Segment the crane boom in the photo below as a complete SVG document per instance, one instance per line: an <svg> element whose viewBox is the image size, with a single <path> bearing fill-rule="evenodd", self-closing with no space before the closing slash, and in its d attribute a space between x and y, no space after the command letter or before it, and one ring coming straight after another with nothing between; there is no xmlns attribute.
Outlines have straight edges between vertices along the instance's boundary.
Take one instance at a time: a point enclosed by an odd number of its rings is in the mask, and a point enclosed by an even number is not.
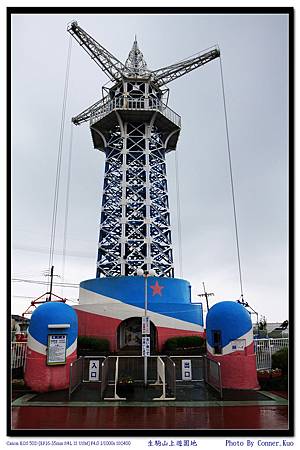
<svg viewBox="0 0 300 450"><path fill-rule="evenodd" d="M120 80L123 73L126 69L125 67L118 59L102 46L79 26L77 22L73 21L68 26L67 30L77 41L104 72L108 76L111 81L115 82Z"/></svg>
<svg viewBox="0 0 300 450"><path fill-rule="evenodd" d="M203 52L192 58L187 59L166 67L158 69L152 72L154 79L155 84L160 87L176 79L197 68L201 66L206 64L216 58L220 56L220 51L218 47L214 47L213 49L204 53Z"/></svg>
<svg viewBox="0 0 300 450"><path fill-rule="evenodd" d="M72 118L72 121L75 125L79 125L84 122L88 121L91 117L93 113L95 113L108 101L109 97L107 94L106 96L102 98L76 116Z"/></svg>

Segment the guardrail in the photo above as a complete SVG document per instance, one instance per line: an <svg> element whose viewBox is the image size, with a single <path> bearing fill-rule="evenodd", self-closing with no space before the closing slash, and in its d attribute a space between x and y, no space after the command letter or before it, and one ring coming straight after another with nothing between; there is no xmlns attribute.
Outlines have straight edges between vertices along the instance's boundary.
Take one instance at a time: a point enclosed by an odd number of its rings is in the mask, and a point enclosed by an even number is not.
<svg viewBox="0 0 300 450"><path fill-rule="evenodd" d="M256 363L257 369L270 369L272 366L272 355L278 351L289 346L289 338L268 338L264 339L254 339L254 346L256 357Z"/></svg>
<svg viewBox="0 0 300 450"><path fill-rule="evenodd" d="M162 357L165 364L165 380L169 390L171 396L172 395L175 399L176 395L176 365L174 361L168 356L163 356L165 357Z"/></svg>
<svg viewBox="0 0 300 450"><path fill-rule="evenodd" d="M166 378L166 365L162 358L164 358L167 364L167 357L163 357L157 356L157 378L156 382L152 384L153 386L162 385L162 394L160 397L156 397L152 399L153 401L160 400L174 400L176 399L175 395L174 397L167 397L166 386L167 382ZM174 369L174 383L170 382L172 383L172 386L175 382L175 366ZM176 386L174 386L173 389L176 390Z"/></svg>
<svg viewBox="0 0 300 450"><path fill-rule="evenodd" d="M107 358L102 362L101 369L102 378L101 381L101 390L100 395L101 401L104 397L104 393L108 385L109 377L109 359Z"/></svg>
<svg viewBox="0 0 300 450"><path fill-rule="evenodd" d="M82 382L83 376L83 366L84 358L81 356L70 364L70 371L69 392L69 401L71 398L71 396L73 392L77 389Z"/></svg>
<svg viewBox="0 0 300 450"><path fill-rule="evenodd" d="M177 113L160 101L156 99L146 98L131 98L123 96L110 100L103 105L98 109L91 113L90 124L91 125L100 120L115 109L130 110L149 110L158 111L161 113L169 120L179 127L181 126L181 117Z"/></svg>
<svg viewBox="0 0 300 450"><path fill-rule="evenodd" d="M223 397L222 381L221 376L221 366L220 362L215 361L211 359L206 356L203 357L204 363L204 381L214 389L219 392L221 400Z"/></svg>
<svg viewBox="0 0 300 450"><path fill-rule="evenodd" d="M26 354L27 342L11 342L11 369L15 369L21 367L25 367L26 359Z"/></svg>

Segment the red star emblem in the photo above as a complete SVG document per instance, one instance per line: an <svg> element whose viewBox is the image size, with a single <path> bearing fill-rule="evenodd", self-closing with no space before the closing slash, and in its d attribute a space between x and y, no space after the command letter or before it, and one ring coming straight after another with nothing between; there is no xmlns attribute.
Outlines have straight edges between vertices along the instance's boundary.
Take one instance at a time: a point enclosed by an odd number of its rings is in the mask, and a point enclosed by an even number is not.
<svg viewBox="0 0 300 450"><path fill-rule="evenodd" d="M162 294L162 292L161 292L164 287L165 286L160 286L157 280L155 284L155 285L150 286L150 288L151 288L153 292L152 291L152 296L158 295L157 294L161 296Z"/></svg>

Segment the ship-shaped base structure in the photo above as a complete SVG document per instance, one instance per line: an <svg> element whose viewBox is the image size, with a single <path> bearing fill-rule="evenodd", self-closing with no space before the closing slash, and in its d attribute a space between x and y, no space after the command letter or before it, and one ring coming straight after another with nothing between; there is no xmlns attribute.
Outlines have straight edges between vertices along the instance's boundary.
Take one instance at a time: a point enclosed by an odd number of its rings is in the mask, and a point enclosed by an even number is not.
<svg viewBox="0 0 300 450"><path fill-rule="evenodd" d="M80 284L80 304L76 308L79 324L79 335L85 335L99 337L109 340L111 351L118 351L124 348L141 348L142 334L142 318L145 314L145 302L147 302L147 315L150 321L151 352L162 351L165 342L168 338L179 336L204 335L202 304L191 304L191 288L189 283L182 279L155 277L148 277L146 282L145 277L135 276L122 276L118 277L97 278L84 281Z"/></svg>

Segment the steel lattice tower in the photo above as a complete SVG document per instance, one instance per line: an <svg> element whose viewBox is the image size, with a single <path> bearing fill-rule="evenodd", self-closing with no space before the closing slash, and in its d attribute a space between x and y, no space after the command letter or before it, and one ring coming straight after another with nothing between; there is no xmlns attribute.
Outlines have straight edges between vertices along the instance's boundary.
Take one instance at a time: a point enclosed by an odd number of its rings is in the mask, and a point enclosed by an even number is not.
<svg viewBox="0 0 300 450"><path fill-rule="evenodd" d="M106 157L97 264L97 276L116 276L133 274L138 267L145 270L154 269L158 276L174 277L174 272L166 168L166 153L176 149L181 123L180 116L168 107L169 90L164 85L175 79L218 57L220 53L216 47L173 65L153 71L149 70L135 38L131 51L124 65L82 29L75 21L68 26L68 30L72 35L114 83L110 88L103 88L103 98L71 120L77 125L89 120L94 147L104 152Z"/></svg>

